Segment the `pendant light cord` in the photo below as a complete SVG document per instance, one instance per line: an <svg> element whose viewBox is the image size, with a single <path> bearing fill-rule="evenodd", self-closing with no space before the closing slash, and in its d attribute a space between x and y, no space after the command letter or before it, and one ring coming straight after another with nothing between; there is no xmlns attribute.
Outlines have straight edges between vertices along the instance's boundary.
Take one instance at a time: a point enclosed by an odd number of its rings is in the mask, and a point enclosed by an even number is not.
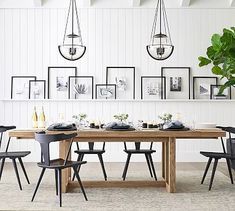
<svg viewBox="0 0 235 211"><path fill-rule="evenodd" d="M81 34L80 24L78 16L77 5L76 4L76 0L74 0L75 2L75 10L77 22L78 28L78 34L81 46L83 46L83 42Z"/></svg>
<svg viewBox="0 0 235 211"><path fill-rule="evenodd" d="M65 44L66 34L68 23L70 12L71 7L72 3L72 0L70 0L69 9L68 8L68 13L66 21L65 31L64 33L63 46Z"/></svg>

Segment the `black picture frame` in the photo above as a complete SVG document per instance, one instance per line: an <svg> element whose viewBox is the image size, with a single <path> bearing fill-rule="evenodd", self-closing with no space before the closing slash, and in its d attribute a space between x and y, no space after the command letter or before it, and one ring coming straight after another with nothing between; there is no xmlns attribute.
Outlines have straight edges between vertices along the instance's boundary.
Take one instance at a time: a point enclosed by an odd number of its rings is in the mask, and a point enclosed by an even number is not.
<svg viewBox="0 0 235 211"><path fill-rule="evenodd" d="M228 87L224 90L228 89L228 98L218 98L214 100L217 100L222 99L227 100L231 100L232 98L232 91L231 87ZM210 85L210 99L214 99L213 96L213 88L218 88L222 86L223 85Z"/></svg>
<svg viewBox="0 0 235 211"><path fill-rule="evenodd" d="M71 98L71 79L80 79L84 78L91 79L91 99L94 99L94 77L92 76L69 76L68 91L68 95L70 100Z"/></svg>
<svg viewBox="0 0 235 211"><path fill-rule="evenodd" d="M131 69L133 72L132 76L133 78L133 85L132 89L133 89L132 99L135 99L135 76L136 78L135 73L135 67L131 66L110 66L106 67L106 84L114 84L114 81L109 81L109 73L111 70L112 69L122 69L120 70L127 69ZM116 92L118 92L117 86L116 88L117 89ZM127 99L129 98L125 98L123 99ZM122 99L124 98L119 98Z"/></svg>
<svg viewBox="0 0 235 211"><path fill-rule="evenodd" d="M174 67L169 67L165 66L167 67L161 67L161 75L162 77L166 77L166 89L165 87L166 93L166 98L164 99L171 99L173 98L168 98L167 86L169 82L168 83L167 77L165 71L168 69L172 70L174 69L179 70L183 70L187 71L187 75L188 73L187 77L188 83L187 82L188 90L188 94L185 95L188 95L183 98L174 98L177 99L191 99L191 67L186 67L180 66L178 67L174 66L176 67L172 66Z"/></svg>
<svg viewBox="0 0 235 211"><path fill-rule="evenodd" d="M48 69L48 87L47 85L48 89L48 96L47 94L48 99L51 99L51 95L50 93L51 87L50 83L51 77L51 73L52 69L66 69L64 70L69 69L74 69L74 74L72 75L68 75L68 80L69 80L69 76L77 76L77 67L71 66L49 66ZM68 90L66 93L68 94ZM68 95L67 98L68 100ZM67 82L69 83L69 81Z"/></svg>
<svg viewBox="0 0 235 211"><path fill-rule="evenodd" d="M43 85L43 98L39 98L42 99L46 99L46 80L29 80L29 99L31 99L31 83L34 83L32 82L36 83L35 82L40 83L44 84Z"/></svg>
<svg viewBox="0 0 235 211"><path fill-rule="evenodd" d="M144 79L162 79L160 80L161 82L160 86L161 88L161 99L165 99L166 97L166 77L162 76L141 76L141 99L144 99L143 95L144 96L143 88L144 84Z"/></svg>
<svg viewBox="0 0 235 211"><path fill-rule="evenodd" d="M38 78L35 76L11 76L11 99L13 99L13 95L14 83L14 79L29 79L28 82L29 84L30 79L36 80ZM29 97L28 92L29 94L29 89L27 92L27 96Z"/></svg>
<svg viewBox="0 0 235 211"><path fill-rule="evenodd" d="M98 87L104 86L105 88L105 86L107 87L110 86L108 87L113 87L114 89L114 99L115 99L118 97L116 96L117 94L116 84L96 84L95 87L95 99L98 99L98 93L97 95ZM109 98L103 98L101 99L106 99L106 100Z"/></svg>
<svg viewBox="0 0 235 211"><path fill-rule="evenodd" d="M195 90L196 80L199 79L215 79L215 83L210 84L213 85L218 85L218 77L208 76L194 76L193 79L193 99L196 99L196 95ZM210 88L209 86L209 90L212 90ZM210 100L210 96L209 94L209 98Z"/></svg>

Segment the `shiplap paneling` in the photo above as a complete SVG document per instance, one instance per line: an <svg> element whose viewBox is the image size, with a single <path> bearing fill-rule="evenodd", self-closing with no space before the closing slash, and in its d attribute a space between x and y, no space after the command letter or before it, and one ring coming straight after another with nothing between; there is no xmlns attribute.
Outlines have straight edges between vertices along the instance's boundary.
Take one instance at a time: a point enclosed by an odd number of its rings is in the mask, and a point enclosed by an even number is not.
<svg viewBox="0 0 235 211"><path fill-rule="evenodd" d="M34 9L0 9L0 71L2 81L0 85L1 91L0 95L1 99L10 99L10 76L15 75L35 75L40 79L47 79L47 66L73 65L78 67L78 75L95 75L95 83L105 83L105 66L136 66L136 98L140 99L140 75L160 75L160 66L191 66L193 75L211 75L209 68L198 68L198 62L197 57L204 54L206 49L210 42L210 36L216 32L220 32L225 27L233 26L235 15L234 10L218 9L185 9L181 10L169 8L168 13L172 37L175 48L175 52L169 60L161 62L156 62L147 55L146 49L150 36L154 13L154 9L98 9L92 8L79 10L79 14L84 42L87 47L87 52L83 58L75 62L68 62L59 55L57 47L62 41L66 15L66 9L49 9L38 8ZM15 124L19 127L31 127L31 115L35 104L39 109L43 105L48 118L48 124L57 121L60 113L64 114L66 120L70 121L72 115L78 113L88 113L88 119L110 121L115 113L126 112L130 114L130 121L137 122L140 118L148 121L155 120L163 112L181 113L183 121L192 123L192 120L199 122L214 122L225 125L234 125L234 102L143 102L139 101L131 102L119 101L115 102L79 101L64 102L60 101L33 102L15 101L0 101L1 124ZM204 159L197 153L203 149L220 149L220 142L200 140L194 141L186 140L177 142L177 161L199 161ZM39 146L32 141L20 140L11 145L11 149L32 150L29 161L36 161L39 156ZM107 144L107 152L105 156L105 161L124 161L123 144ZM155 159L159 159L161 154L157 153ZM145 159L136 156L135 160ZM158 143L157 148L160 152L161 147ZM56 149L52 152L56 155Z"/></svg>

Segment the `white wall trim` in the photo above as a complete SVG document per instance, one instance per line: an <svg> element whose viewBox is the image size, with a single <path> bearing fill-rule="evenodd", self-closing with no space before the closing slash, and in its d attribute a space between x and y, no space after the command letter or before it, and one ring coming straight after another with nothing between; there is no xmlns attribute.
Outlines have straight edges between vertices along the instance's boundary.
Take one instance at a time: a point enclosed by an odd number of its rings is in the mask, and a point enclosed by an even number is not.
<svg viewBox="0 0 235 211"><path fill-rule="evenodd" d="M135 7L139 7L141 3L140 0L130 0L131 2L131 6Z"/></svg>
<svg viewBox="0 0 235 211"><path fill-rule="evenodd" d="M42 0L31 0L33 1L33 5L36 7L40 7L44 4L42 4Z"/></svg>

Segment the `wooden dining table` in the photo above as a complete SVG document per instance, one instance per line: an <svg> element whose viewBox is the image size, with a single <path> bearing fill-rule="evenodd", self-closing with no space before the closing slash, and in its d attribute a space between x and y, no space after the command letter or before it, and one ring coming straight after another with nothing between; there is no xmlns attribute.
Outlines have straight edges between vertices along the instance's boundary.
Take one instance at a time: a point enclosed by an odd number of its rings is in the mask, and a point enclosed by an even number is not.
<svg viewBox="0 0 235 211"><path fill-rule="evenodd" d="M71 132L77 132L77 137L73 140L76 142L135 142L158 142L162 143L162 178L157 180L128 180L124 181L120 180L110 180L106 181L98 180L83 181L84 187L93 187L97 188L102 187L117 187L121 188L130 187L165 187L167 192L172 193L176 192L176 141L179 139L186 139L184 140L192 139L196 141L200 139L212 139L216 140L220 137L225 137L226 133L219 129L216 128L212 129L200 129L184 131L163 131L156 129L147 129L131 131L108 131L101 129L86 129L74 131ZM41 131L41 129L17 129L15 130L9 131L9 136L14 137L18 139L23 139L34 140L34 135L36 131ZM64 169L62 173L62 192L68 192L79 184L76 182L71 181L71 169ZM59 144L59 154L60 158L66 159L65 158L69 149L70 141L61 141ZM72 133L67 131L61 131L57 132L47 131L49 133ZM71 153L70 156L71 159Z"/></svg>

